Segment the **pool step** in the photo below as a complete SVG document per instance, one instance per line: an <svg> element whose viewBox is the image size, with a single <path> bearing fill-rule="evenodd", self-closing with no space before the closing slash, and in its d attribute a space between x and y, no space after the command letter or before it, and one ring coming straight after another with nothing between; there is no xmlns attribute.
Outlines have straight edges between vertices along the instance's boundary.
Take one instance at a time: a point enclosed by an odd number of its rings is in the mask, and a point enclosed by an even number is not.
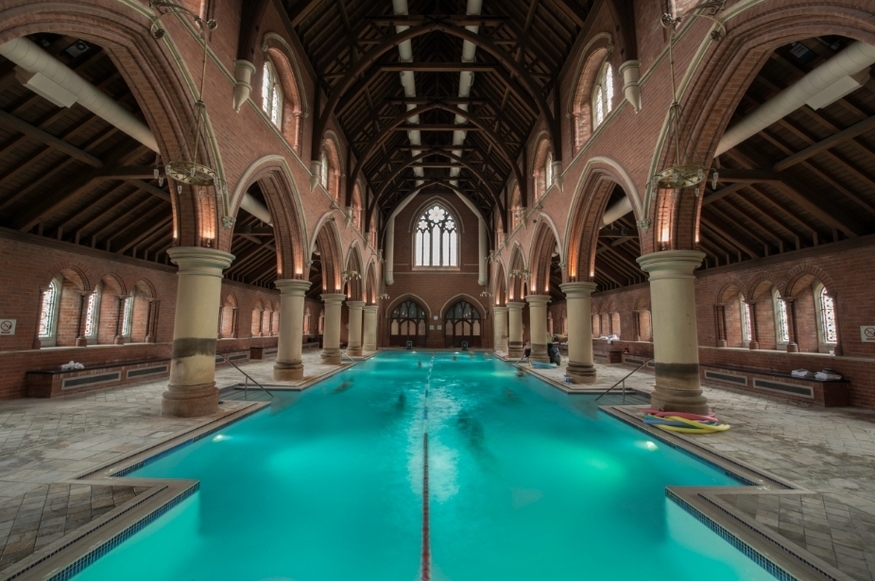
<svg viewBox="0 0 875 581"><path fill-rule="evenodd" d="M250 386L248 390L245 390L236 386L232 386L229 388L224 388L220 393L220 399L227 401L235 400L256 401L268 401L272 399L270 395L258 388L254 388Z"/></svg>

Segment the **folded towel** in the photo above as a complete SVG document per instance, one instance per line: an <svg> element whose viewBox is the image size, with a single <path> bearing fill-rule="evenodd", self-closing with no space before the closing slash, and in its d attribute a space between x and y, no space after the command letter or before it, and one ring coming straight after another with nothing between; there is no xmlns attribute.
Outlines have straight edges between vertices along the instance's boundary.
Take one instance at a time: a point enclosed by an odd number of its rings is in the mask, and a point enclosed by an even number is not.
<svg viewBox="0 0 875 581"><path fill-rule="evenodd" d="M815 379L822 380L842 380L842 375L835 373L826 373L822 371L815 373Z"/></svg>
<svg viewBox="0 0 875 581"><path fill-rule="evenodd" d="M800 369L796 369L792 371L791 370L791 375L795 377L808 377L810 373L808 370L801 368Z"/></svg>

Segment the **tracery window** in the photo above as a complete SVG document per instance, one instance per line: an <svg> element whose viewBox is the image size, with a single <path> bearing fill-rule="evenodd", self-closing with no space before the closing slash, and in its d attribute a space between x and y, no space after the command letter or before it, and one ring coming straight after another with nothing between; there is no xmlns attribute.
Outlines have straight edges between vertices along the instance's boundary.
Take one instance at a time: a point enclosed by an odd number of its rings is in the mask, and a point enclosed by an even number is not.
<svg viewBox="0 0 875 581"><path fill-rule="evenodd" d="M422 214L417 225L415 236L415 266L436 267L458 267L458 234L453 216L445 209L438 205L434 205Z"/></svg>
<svg viewBox="0 0 875 581"><path fill-rule="evenodd" d="M416 346L424 346L427 332L426 314L423 308L415 301L407 300L396 307L391 314L390 331L390 346L404 346L409 340Z"/></svg>
<svg viewBox="0 0 875 581"><path fill-rule="evenodd" d="M264 64L263 77L262 96L263 100L262 105L264 111L277 128L282 126L282 109L283 97L282 88L273 65L268 59Z"/></svg>
<svg viewBox="0 0 875 581"><path fill-rule="evenodd" d="M593 91L592 99L593 121L593 130L600 125L611 111L614 93L613 78L612 68L609 62L605 62L596 81Z"/></svg>
<svg viewBox="0 0 875 581"><path fill-rule="evenodd" d="M320 182L323 187L327 190L328 186L328 180L329 172L327 155L323 149L320 156Z"/></svg>
<svg viewBox="0 0 875 581"><path fill-rule="evenodd" d="M553 182L553 159L552 152L548 151L546 156L544 172L545 178L545 185L544 192L546 192L551 186Z"/></svg>
<svg viewBox="0 0 875 581"><path fill-rule="evenodd" d="M44 290L43 295L40 315L39 338L46 339L54 337L55 333L57 318L57 309L60 292L60 286L56 280L52 280L48 287Z"/></svg>

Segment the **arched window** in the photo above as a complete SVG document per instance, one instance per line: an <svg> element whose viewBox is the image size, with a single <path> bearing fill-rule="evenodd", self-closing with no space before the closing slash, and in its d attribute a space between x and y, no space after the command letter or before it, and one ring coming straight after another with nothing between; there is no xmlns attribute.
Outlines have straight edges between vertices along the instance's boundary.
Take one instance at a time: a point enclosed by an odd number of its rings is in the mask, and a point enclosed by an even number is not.
<svg viewBox="0 0 875 581"><path fill-rule="evenodd" d="M553 182L553 160L552 151L548 151L546 156L544 172L545 178L545 193L551 186Z"/></svg>
<svg viewBox="0 0 875 581"><path fill-rule="evenodd" d="M53 345L56 337L60 294L61 286L57 279L53 279L50 283L48 287L43 290L43 294L40 314L39 333L39 338L43 346L49 346Z"/></svg>
<svg viewBox="0 0 875 581"><path fill-rule="evenodd" d="M838 342L835 302L834 298L830 296L825 286L821 284L817 284L814 289L815 307L817 319L818 342L827 350L836 346Z"/></svg>
<svg viewBox="0 0 875 581"><path fill-rule="evenodd" d="M282 124L282 116L283 94L276 71L272 63L266 59L263 70L262 103L263 109L274 125L281 128Z"/></svg>
<svg viewBox="0 0 875 581"><path fill-rule="evenodd" d="M416 227L415 240L415 266L423 267L458 267L458 237L454 217L445 209L438 205L434 205L422 214Z"/></svg>
<svg viewBox="0 0 875 581"><path fill-rule="evenodd" d="M445 319L445 347L461 347L463 341L468 343L468 347L481 347L481 327L480 312L465 300L461 300L451 307L447 312Z"/></svg>
<svg viewBox="0 0 875 581"><path fill-rule="evenodd" d="M132 330L132 324L134 301L134 296L133 295L125 297L122 312L121 336L128 341L130 341Z"/></svg>
<svg viewBox="0 0 875 581"><path fill-rule="evenodd" d="M511 226L510 231L512 232L522 223L522 210L519 187L515 186L512 194L511 209Z"/></svg>
<svg viewBox="0 0 875 581"><path fill-rule="evenodd" d="M751 319L752 321L751 307L750 303L746 302L743 295L739 293L739 305L742 339L743 346L747 347L752 339L752 334Z"/></svg>
<svg viewBox="0 0 875 581"><path fill-rule="evenodd" d="M612 67L606 60L598 76L592 92L593 130L600 125L611 111L614 92Z"/></svg>
<svg viewBox="0 0 875 581"><path fill-rule="evenodd" d="M775 317L775 322L776 340L778 345L787 344L789 341L789 329L788 316L786 302L782 299L780 294L776 288L773 292L773 301Z"/></svg>
<svg viewBox="0 0 875 581"><path fill-rule="evenodd" d="M326 152L322 149L320 156L320 183L327 191L328 187L328 177L329 175L328 160Z"/></svg>
<svg viewBox="0 0 875 581"><path fill-rule="evenodd" d="M98 320L100 309L101 287L99 284L96 289L88 296L86 307L84 323L85 323L84 336L89 343L96 343L98 331Z"/></svg>
<svg viewBox="0 0 875 581"><path fill-rule="evenodd" d="M409 300L403 302L394 309L391 315L390 330L390 346L405 346L408 341L412 341L414 346L426 346L426 315L424 309L414 301Z"/></svg>

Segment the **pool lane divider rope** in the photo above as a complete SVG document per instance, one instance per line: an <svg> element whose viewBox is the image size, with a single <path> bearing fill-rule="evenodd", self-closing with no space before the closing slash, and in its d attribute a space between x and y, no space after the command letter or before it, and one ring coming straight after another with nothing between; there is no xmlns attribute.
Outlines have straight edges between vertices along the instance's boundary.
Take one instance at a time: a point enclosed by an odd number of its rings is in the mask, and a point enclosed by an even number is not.
<svg viewBox="0 0 875 581"><path fill-rule="evenodd" d="M422 537L421 560L421 581L430 581L430 534L429 511L429 481L428 458L428 403L429 389L431 374L434 364L434 356L432 356L431 366L430 366L426 381L423 411L423 481L422 494L423 498L422 511Z"/></svg>

